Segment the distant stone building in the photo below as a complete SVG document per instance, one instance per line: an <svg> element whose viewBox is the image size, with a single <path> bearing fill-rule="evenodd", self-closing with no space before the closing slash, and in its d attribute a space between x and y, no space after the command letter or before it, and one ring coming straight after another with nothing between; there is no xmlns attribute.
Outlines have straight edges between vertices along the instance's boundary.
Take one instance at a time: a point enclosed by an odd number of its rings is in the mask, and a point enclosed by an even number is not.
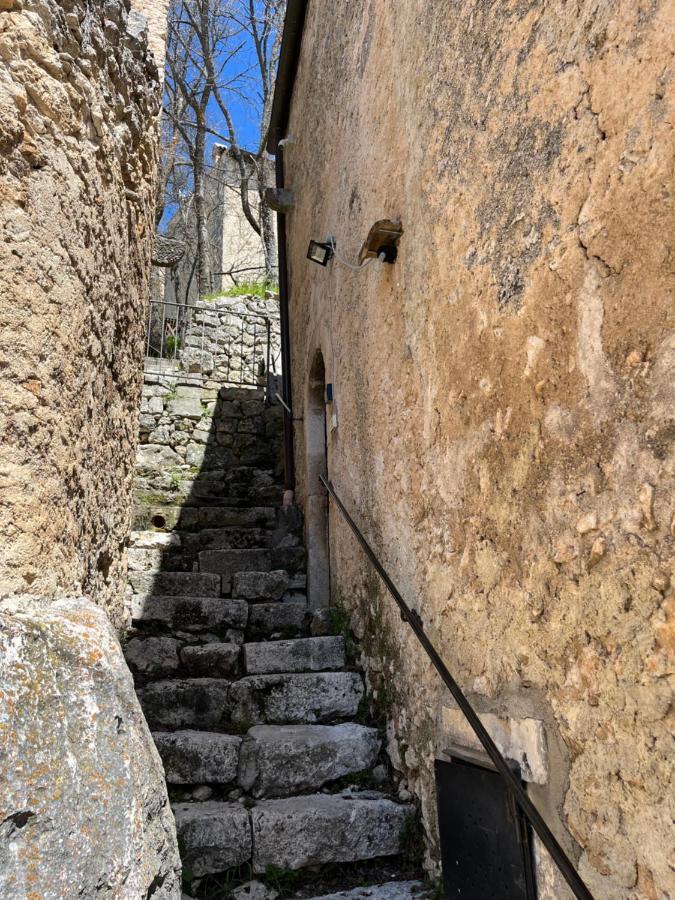
<svg viewBox="0 0 675 900"><path fill-rule="evenodd" d="M265 277L265 259L261 237L257 234L244 213L241 198L241 178L239 166L229 150L221 145L215 145L207 174L205 190L209 239L209 266L211 273L211 292L217 292L246 281L262 281ZM169 302L192 303L198 300L195 226L193 213L178 210L168 225L167 234L185 244L185 253L179 265L165 270L163 287L164 299ZM258 221L260 202L257 178L252 176L248 183L248 199L253 216ZM273 183L273 163L269 163L269 184ZM155 299L161 299L160 292L155 288Z"/></svg>
<svg viewBox="0 0 675 900"><path fill-rule="evenodd" d="M326 473L507 757L516 762L528 790L598 900L655 900L672 896L672 747L668 722L675 646L673 459L675 343L672 327L672 85L670 76L672 7L666 0L585 0L545 3L336 2L329 6L291 1L280 83L270 149L283 145L285 184L296 198L287 220L293 416L298 499L307 517L310 603L343 603L363 646L370 685L380 699L392 763L421 803L428 843L428 868L436 873L445 847L453 868L462 861L442 816L473 809L470 788L445 795L439 820L436 766L456 754L486 760L479 744L335 507L318 479ZM397 261L354 270L362 243L374 221L387 217L403 223ZM546 854L536 845L538 900L562 900L571 896ZM340 258L322 268L307 259L308 243L334 234ZM292 44L306 6L306 19L296 72ZM473 858L474 875L492 860Z"/></svg>

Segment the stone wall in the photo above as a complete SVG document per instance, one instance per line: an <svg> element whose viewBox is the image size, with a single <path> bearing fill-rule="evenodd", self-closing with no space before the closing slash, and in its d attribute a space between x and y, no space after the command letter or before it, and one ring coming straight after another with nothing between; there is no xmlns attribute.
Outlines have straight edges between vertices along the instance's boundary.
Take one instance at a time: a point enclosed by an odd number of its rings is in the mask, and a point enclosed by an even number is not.
<svg viewBox="0 0 675 900"><path fill-rule="evenodd" d="M270 292L265 299L248 295L239 298L221 297L196 302L193 306L182 306L168 302L152 303L145 369L147 374L164 374L179 377L191 374L205 387L214 388L229 384L255 386L266 383L268 366L270 373L280 375L281 360L279 307L278 298Z"/></svg>
<svg viewBox="0 0 675 900"><path fill-rule="evenodd" d="M157 66L147 47L147 23L131 12L129 0L0 0L0 474L0 699L0 893L6 900L87 898L180 898L180 860L161 765L136 699L115 631L125 616L126 543L129 527L154 219L161 91Z"/></svg>
<svg viewBox="0 0 675 900"><path fill-rule="evenodd" d="M340 493L406 597L419 611L441 654L510 756L538 760L528 790L574 857L597 900L666 897L671 889L668 738L667 717L673 668L672 505L673 368L672 297L668 269L672 215L672 108L668 5L665 0L487 3L448 4L342 0L331 7L329 29L322 10L310 3L285 155L288 185L298 202L289 217L294 404L300 500L306 507L317 493L316 440L322 426L315 385L320 350L336 401L329 409L328 471ZM337 515L330 515L332 598L347 605L365 646L369 679L388 715L392 757L422 801L432 867L439 859L432 760L446 748L470 741L447 694ZM334 262L325 270L304 259L308 241L335 234L340 254L353 263L372 223L384 217L400 217L405 231L395 267L374 263L358 274ZM568 896L541 856L540 897Z"/></svg>
<svg viewBox="0 0 675 900"><path fill-rule="evenodd" d="M157 67L145 44L146 28L122 0L97 5L79 0L5 0L0 6L0 178L1 190L0 225L4 239L0 244L0 407L3 545L0 554L0 594L28 592L45 596L84 594L106 607L115 623L121 615L125 569L123 547L128 529L153 224L160 96Z"/></svg>

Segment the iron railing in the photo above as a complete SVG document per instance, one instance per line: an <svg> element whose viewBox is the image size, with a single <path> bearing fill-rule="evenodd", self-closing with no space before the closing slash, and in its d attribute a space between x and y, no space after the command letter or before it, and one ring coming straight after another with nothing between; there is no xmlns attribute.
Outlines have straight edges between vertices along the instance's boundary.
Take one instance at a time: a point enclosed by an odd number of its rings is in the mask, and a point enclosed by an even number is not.
<svg viewBox="0 0 675 900"><path fill-rule="evenodd" d="M478 715L454 679L424 630L422 619L417 612L409 607L338 496L332 483L319 475L321 481L398 606L403 620L408 623L478 738L490 760L555 863L577 900L593 900L592 895L577 872L575 867L530 799L521 783L483 725Z"/></svg>
<svg viewBox="0 0 675 900"><path fill-rule="evenodd" d="M221 385L256 386L264 384L267 377L280 372L280 326L278 316L243 312L234 305L230 307L217 306L204 303L191 305L152 300L150 306L147 327L144 372L149 375L172 376L199 382L207 378L218 381Z"/></svg>

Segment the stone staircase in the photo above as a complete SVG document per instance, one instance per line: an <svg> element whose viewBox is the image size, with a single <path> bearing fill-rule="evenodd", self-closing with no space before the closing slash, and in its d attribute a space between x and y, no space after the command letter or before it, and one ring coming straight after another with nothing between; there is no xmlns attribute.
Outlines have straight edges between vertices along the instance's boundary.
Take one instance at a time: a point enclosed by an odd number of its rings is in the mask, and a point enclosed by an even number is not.
<svg viewBox="0 0 675 900"><path fill-rule="evenodd" d="M406 837L416 825L415 807L397 801L387 779L379 732L363 723L364 685L361 674L347 663L344 639L311 622L306 599L305 555L298 511L271 505L282 493L274 473L274 458L256 457L255 464L210 468L206 452L201 470L171 487L181 495L180 506L168 492L162 504L151 469L144 465L141 488L156 485L150 502L139 503L129 552L132 629L124 651L136 681L138 695L163 762L178 831L187 890L202 898L229 896L233 887L256 876L263 897L285 875L298 897L335 896L330 888L359 887L339 896L405 898L425 891L406 857ZM231 405L226 416L212 411L212 432L222 434L227 419L232 426ZM223 391L220 400L232 404L232 391Z"/></svg>

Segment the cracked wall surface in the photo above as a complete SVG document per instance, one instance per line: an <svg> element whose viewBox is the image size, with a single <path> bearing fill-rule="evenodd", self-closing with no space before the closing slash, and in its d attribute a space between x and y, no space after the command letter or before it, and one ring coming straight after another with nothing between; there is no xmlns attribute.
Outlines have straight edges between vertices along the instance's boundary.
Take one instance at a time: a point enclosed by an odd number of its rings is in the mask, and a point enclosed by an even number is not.
<svg viewBox="0 0 675 900"><path fill-rule="evenodd" d="M329 27L317 4L310 4L285 153L287 180L298 201L289 216L294 413L306 413L309 372L320 349L334 390L338 428L328 430L329 475L404 594L417 608L449 666L482 714L543 723L548 752L548 782L529 785L531 794L579 866L596 898L661 900L672 891L670 712L674 652L672 441L675 358L672 291L672 6L661 0L428 3L341 2L332 6ZM422 802L432 866L439 858L432 759L455 738L444 729L443 709L453 705L335 513L330 519L332 597L345 603L364 642L369 679L389 717L392 753ZM397 264L353 272L335 262L324 270L305 259L308 241L335 234L340 254L353 263L372 223L383 217L401 217L404 232ZM308 496L304 423L295 424L300 502ZM567 893L541 855L540 896L563 898Z"/></svg>
<svg viewBox="0 0 675 900"><path fill-rule="evenodd" d="M154 224L160 90L157 64L148 50L148 24L128 2L86 3L81 0L6 0L0 6L0 291L0 429L2 433L0 513L4 538L0 555L0 594L28 592L46 596L83 593L106 607L116 625L122 616L125 572L124 543L127 534L142 373L143 340L147 311L149 263ZM165 0L151 4L156 18ZM149 33L156 43L161 38L154 28Z"/></svg>

